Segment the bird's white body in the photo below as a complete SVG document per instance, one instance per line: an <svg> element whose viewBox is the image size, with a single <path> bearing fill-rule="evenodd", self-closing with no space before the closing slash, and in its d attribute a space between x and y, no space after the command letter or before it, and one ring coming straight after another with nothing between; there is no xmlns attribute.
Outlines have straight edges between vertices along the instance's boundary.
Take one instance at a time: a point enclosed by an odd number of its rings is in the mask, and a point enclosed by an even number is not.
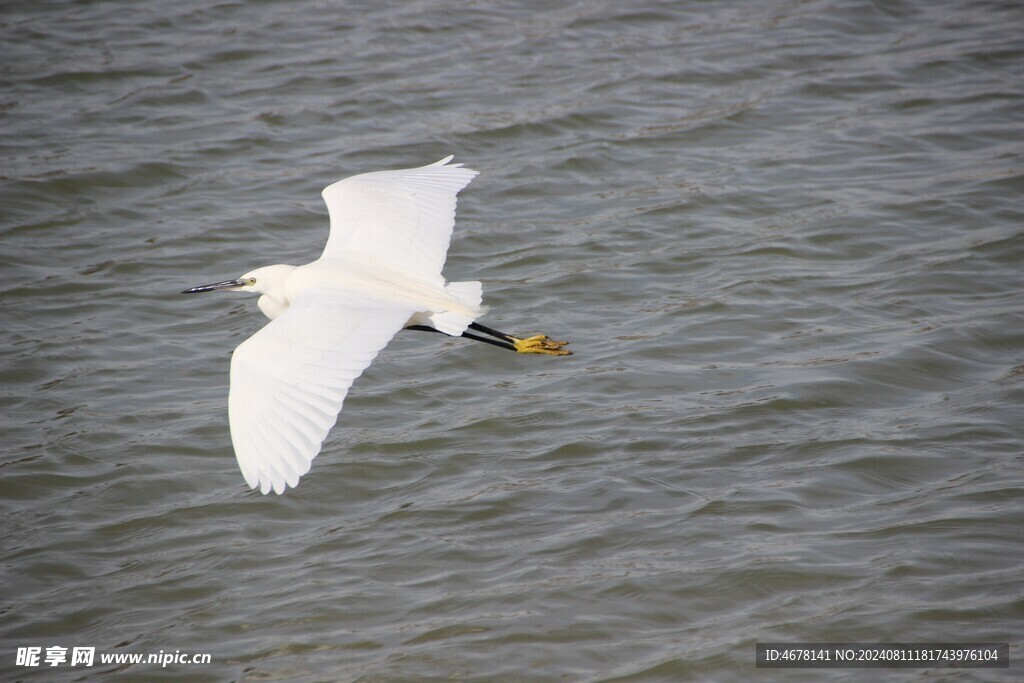
<svg viewBox="0 0 1024 683"><path fill-rule="evenodd" d="M299 483L336 420L351 384L400 329L411 324L427 325L450 335L460 335L481 312L482 285L478 282L447 283L441 273L453 228L457 194L477 173L447 159L421 168L369 173L341 180L322 192L330 214L330 236L320 259L304 266L277 265L256 269L235 280L188 290L227 289L260 293L258 307L272 321L236 348L230 365L229 420L234 449L243 475L251 487L279 493Z"/></svg>
<svg viewBox="0 0 1024 683"><path fill-rule="evenodd" d="M423 279L383 267L370 268L364 263L341 259L320 259L304 266L275 265L253 271L252 276L257 276L258 282L273 279L274 284L259 298L258 305L263 313L272 320L285 312L290 304L300 298L304 292L321 292L328 291L337 296L345 295L368 302L376 302L390 306L409 307L417 311L407 324L428 324L432 316L440 317L445 313L452 313L473 319L481 313L480 301L467 300L449 291L454 286L480 284L476 283L445 283L443 279ZM460 329L452 329L449 334L460 334L465 325Z"/></svg>

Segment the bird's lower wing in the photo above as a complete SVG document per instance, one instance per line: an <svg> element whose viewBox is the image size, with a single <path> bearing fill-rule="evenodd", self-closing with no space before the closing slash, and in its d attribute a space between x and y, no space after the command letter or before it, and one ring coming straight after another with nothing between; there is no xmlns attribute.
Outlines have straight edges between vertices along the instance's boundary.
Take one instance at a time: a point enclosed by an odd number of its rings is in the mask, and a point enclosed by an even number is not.
<svg viewBox="0 0 1024 683"><path fill-rule="evenodd" d="M351 384L404 325L413 310L309 292L286 311L236 348L231 361L229 404L230 429L236 456L244 477L250 487L281 494L287 486L296 486L300 477L306 473L338 415Z"/></svg>

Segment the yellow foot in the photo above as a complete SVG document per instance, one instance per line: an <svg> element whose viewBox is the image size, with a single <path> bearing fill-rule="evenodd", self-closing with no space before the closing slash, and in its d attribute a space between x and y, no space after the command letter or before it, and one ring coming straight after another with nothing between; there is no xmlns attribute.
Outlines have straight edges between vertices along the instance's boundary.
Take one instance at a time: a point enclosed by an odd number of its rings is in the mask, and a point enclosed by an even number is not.
<svg viewBox="0 0 1024 683"><path fill-rule="evenodd" d="M572 355L572 351L563 348L569 342L561 341L555 341L544 335L537 335L523 339L520 339L512 337L511 340L517 352L522 353L526 353L552 355Z"/></svg>

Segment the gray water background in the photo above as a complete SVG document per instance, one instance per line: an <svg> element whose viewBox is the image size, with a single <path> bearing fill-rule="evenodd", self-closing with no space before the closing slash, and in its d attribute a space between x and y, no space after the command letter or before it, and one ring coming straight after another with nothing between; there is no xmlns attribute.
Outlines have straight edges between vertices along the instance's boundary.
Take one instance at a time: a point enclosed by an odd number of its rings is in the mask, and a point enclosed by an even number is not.
<svg viewBox="0 0 1024 683"><path fill-rule="evenodd" d="M1022 670L1024 437L1024 9L1019 2L382 2L5 2L0 10L0 536L0 680L473 681L1016 680ZM523 357L473 342L402 332L353 387L338 424L298 489L266 498L245 487L232 455L225 408L230 351L265 322L250 298L230 294L184 297L178 291L274 262L304 263L318 256L328 229L319 189L347 174L430 163L448 154L482 173L462 195L446 273L453 279L482 279L492 327L572 340L573 358ZM754 643L766 641L1010 641L1011 670L754 670ZM17 646L95 646L99 652L211 652L210 666L16 667Z"/></svg>

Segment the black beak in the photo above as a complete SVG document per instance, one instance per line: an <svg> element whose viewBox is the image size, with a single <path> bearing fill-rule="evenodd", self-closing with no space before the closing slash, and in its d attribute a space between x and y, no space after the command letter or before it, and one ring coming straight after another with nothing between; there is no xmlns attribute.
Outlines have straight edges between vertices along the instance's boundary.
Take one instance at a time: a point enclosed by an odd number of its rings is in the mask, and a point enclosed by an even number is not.
<svg viewBox="0 0 1024 683"><path fill-rule="evenodd" d="M240 279L236 279L205 285L194 287L183 291L180 293L195 293L219 290L224 289L231 289L243 287L247 284Z"/></svg>

